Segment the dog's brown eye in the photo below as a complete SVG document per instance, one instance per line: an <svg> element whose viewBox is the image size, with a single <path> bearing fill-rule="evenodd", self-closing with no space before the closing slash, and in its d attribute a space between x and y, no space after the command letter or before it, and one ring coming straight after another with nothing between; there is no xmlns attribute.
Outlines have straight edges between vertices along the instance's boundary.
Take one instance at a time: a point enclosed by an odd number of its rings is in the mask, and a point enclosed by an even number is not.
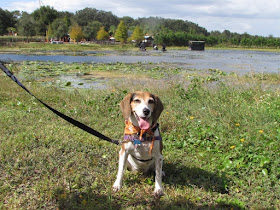
<svg viewBox="0 0 280 210"><path fill-rule="evenodd" d="M142 102L138 99L135 99L134 101L135 103L139 103Z"/></svg>
<svg viewBox="0 0 280 210"><path fill-rule="evenodd" d="M155 101L151 99L147 102L150 104L153 104L154 102Z"/></svg>

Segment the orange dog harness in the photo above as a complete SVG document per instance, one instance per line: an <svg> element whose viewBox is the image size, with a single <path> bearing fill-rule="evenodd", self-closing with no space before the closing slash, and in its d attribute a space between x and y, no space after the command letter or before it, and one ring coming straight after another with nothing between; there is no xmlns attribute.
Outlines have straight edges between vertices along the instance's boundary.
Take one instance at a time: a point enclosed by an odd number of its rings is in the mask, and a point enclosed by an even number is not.
<svg viewBox="0 0 280 210"><path fill-rule="evenodd" d="M125 136L125 140L129 140L128 139L131 141L135 144L141 144L141 142L146 141L150 141L147 139L151 139L152 142L150 148L149 153L151 156L152 149L153 151L154 141L157 140L161 140L161 138L160 136L156 137L154 135L154 131L158 126L158 124L157 124L151 128L151 127L148 129L140 129L140 127L135 126L128 120L126 120L125 123L125 130L124 132ZM147 134L152 138L145 137L147 138L143 138L144 133L145 134Z"/></svg>

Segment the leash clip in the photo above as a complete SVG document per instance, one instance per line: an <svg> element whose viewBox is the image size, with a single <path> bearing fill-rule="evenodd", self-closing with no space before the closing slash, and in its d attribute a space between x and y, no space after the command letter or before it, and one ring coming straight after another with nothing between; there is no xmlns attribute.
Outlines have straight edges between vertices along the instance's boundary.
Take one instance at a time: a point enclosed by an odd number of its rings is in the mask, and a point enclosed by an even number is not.
<svg viewBox="0 0 280 210"><path fill-rule="evenodd" d="M141 141L142 140L136 139L134 140L133 141L133 145L141 145L142 144Z"/></svg>

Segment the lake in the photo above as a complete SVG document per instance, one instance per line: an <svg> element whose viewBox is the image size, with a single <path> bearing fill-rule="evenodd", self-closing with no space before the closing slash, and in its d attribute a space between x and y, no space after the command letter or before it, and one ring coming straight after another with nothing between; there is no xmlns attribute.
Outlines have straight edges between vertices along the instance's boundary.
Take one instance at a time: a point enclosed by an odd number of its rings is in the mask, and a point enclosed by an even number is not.
<svg viewBox="0 0 280 210"><path fill-rule="evenodd" d="M177 65L181 68L192 69L218 69L227 72L233 72L243 74L251 71L258 72L279 73L280 67L280 52L249 51L243 50L207 50L203 51L175 50L169 50L165 52L149 50L144 52L133 52L129 51L123 52L112 52L114 51L100 52L101 56L97 55L97 52L83 52L76 55L42 55L14 54L4 53L0 54L0 60L7 61L42 61L65 62L65 63L76 62L111 63L121 62L124 63L136 63L140 62L145 63L172 63Z"/></svg>

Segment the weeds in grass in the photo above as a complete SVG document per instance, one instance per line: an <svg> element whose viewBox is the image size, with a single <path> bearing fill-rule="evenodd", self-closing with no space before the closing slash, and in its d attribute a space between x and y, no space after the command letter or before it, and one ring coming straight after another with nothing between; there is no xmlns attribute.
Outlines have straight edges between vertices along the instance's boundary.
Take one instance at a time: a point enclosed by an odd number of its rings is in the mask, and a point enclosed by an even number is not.
<svg viewBox="0 0 280 210"><path fill-rule="evenodd" d="M280 111L280 90L274 87L263 89L264 85L274 84L274 78L279 75L268 75L266 80L255 77L227 75L218 70L210 70L202 75L190 75L189 80L177 80L159 87L151 84L144 89L159 95L165 106L160 122L164 146L164 170L166 174L163 181L165 194L161 199L154 199L152 195L154 180L152 175L137 174L133 172L126 172L123 189L117 193L112 193L112 185L116 175L119 147L99 140L72 126L55 116L43 107L34 99L22 91L6 77L0 76L0 208L27 208L96 209L168 209L231 208L235 209L252 208L280 208L280 169L278 154L280 149ZM123 121L118 104L127 93L139 89L143 89L141 83L124 84L103 90L80 90L68 91L53 87L45 87L31 81L27 85L32 92L44 101L66 114L81 121L108 136L121 139L123 132ZM99 70L118 73L124 76L141 70L140 65L113 64L99 66ZM90 64L66 66L57 63L58 72L92 72L93 68ZM25 63L16 71L20 74L28 69L39 73L43 69L51 74L48 70L52 68L40 63ZM160 72L166 73L164 69L152 67L145 72L148 75ZM172 69L176 74L185 75L188 73L178 69ZM232 85L229 81L236 79L240 82ZM204 79L211 75L214 79Z"/></svg>

